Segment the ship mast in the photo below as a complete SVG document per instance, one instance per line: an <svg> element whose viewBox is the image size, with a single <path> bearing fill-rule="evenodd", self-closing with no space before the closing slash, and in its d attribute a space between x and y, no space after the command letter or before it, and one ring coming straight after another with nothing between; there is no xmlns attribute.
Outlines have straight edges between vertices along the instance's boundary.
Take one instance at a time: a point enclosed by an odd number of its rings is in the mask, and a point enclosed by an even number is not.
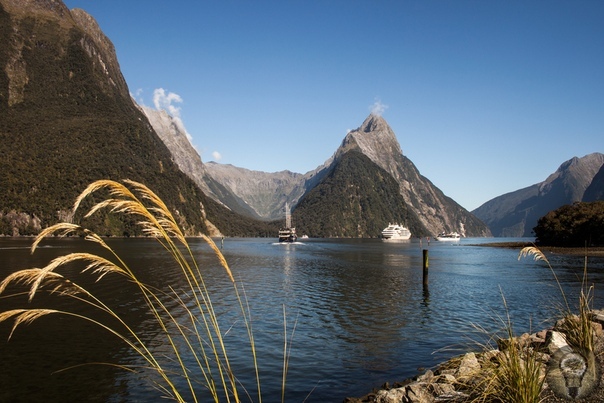
<svg viewBox="0 0 604 403"><path fill-rule="evenodd" d="M291 214L288 203L286 201L285 207L286 219L286 223L285 227L287 228L291 228Z"/></svg>

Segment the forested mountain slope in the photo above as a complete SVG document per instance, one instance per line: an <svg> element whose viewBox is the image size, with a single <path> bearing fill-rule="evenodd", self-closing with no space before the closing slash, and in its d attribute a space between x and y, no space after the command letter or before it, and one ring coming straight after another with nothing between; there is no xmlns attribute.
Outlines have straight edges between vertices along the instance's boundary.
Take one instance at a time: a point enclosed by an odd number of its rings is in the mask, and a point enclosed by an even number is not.
<svg viewBox="0 0 604 403"><path fill-rule="evenodd" d="M218 227L233 228L231 213L206 197L195 183L173 163L171 154L152 128L145 116L133 103L118 64L113 46L92 18L82 10L69 11L61 2L0 0L0 138L0 233L12 235L33 234L67 216L75 198L90 182L100 179L122 180L127 178L144 183L157 193L179 218L188 234L208 233L213 223ZM93 224L102 235L139 235L133 222L122 224L114 220L99 218ZM255 225L251 221L237 227L249 229Z"/></svg>

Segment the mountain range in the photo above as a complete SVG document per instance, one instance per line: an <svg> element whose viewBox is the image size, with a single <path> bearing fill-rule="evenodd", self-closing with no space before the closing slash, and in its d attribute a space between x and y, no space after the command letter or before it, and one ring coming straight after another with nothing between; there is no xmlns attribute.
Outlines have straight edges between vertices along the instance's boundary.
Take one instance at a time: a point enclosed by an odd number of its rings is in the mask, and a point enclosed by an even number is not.
<svg viewBox="0 0 604 403"><path fill-rule="evenodd" d="M346 237L377 237L385 226L393 220L406 224L415 236L430 236L445 231L459 231L465 236L489 236L490 232L483 223L451 199L446 196L426 178L421 175L415 166L403 153L394 133L383 117L370 114L360 127L347 133L340 146L326 162L312 171L302 174L285 171L270 173L249 170L233 166L214 163L203 164L197 154L195 165L189 163L194 150L174 121L167 113L149 108L144 108L151 123L172 152L178 165L205 190L209 196L240 213L267 220L283 219L285 203L295 207L293 215L296 227L304 233L313 236ZM381 178L387 178L390 182L391 192L373 198ZM373 185L366 183L368 177L374 177ZM361 154L353 158L349 157L351 153ZM357 170L361 170L363 174L353 174ZM336 174L341 182L334 180ZM330 186L325 185L326 180L330 182ZM343 166L348 167L342 173Z"/></svg>
<svg viewBox="0 0 604 403"><path fill-rule="evenodd" d="M42 228L69 217L70 205L87 184L101 178L119 180L127 178L145 183L159 194L179 218L187 233L235 236L274 236L284 220L286 204L292 208L294 222L300 233L321 237L376 237L390 221L408 225L414 236L432 236L441 232L457 231L466 236L525 234L535 216L562 200L559 194L572 193L568 200L575 201L576 196L602 198L602 155L596 153L564 165L542 184L491 200L471 213L445 195L404 155L393 131L382 116L370 114L356 130L345 135L340 146L324 164L304 174L287 171L268 173L215 163L203 163L180 124L166 112L135 104L121 73L112 43L102 32L93 18L81 9L69 10L60 0L0 0L0 29L5 40L0 43L0 150L0 168L4 174L0 178L0 233L11 235L35 234ZM119 223L107 216L102 216L92 222L103 235L139 235L134 222Z"/></svg>
<svg viewBox="0 0 604 403"><path fill-rule="evenodd" d="M370 115L359 128L348 133L332 157L315 170L302 174L286 171L268 173L211 162L203 164L197 154L196 157L203 169L201 187L213 182L212 188L217 190L206 193L240 213L263 219L278 219L283 217L285 202L296 205L294 216L298 225L310 226L310 233L318 232L324 236L346 236L317 228L308 217L316 211L327 211L325 208L306 209L310 202L301 198L315 197L314 188L320 185L341 161L341 157L351 150L360 152L376 165L387 172L398 184L402 204L413 206L403 214L393 212L390 219L409 223L415 234L436 234L437 228L462 231L467 236L533 237L532 230L541 216L563 205L579 201L604 200L604 162L602 153L594 153L580 158L574 157L565 162L542 182L492 199L472 211L473 215L485 223L490 231L482 231L476 221L464 221L464 209L454 203L452 210L445 205L447 198L425 178L421 176L411 161L404 156L394 133L382 117ZM337 226L333 215L325 213L322 218L314 221L328 221ZM166 112L149 109L149 113L163 116L168 121L173 120ZM190 147L189 153L196 154L184 134L171 133L180 138ZM174 155L179 155L178 150L169 146ZM186 161L189 157L184 154L178 160ZM451 220L451 215L455 216L455 210L461 215ZM346 198L346 192L342 192L337 197ZM337 201L331 200L327 204L336 205ZM374 228L370 231L374 236L378 229ZM163 129L158 125L156 129L160 134ZM380 222L388 221L387 217L382 217ZM321 223L322 227L331 227L325 223ZM347 231L352 234L364 231ZM167 145L173 140L165 139ZM468 226L473 228L466 232Z"/></svg>
<svg viewBox="0 0 604 403"><path fill-rule="evenodd" d="M485 203L472 212L488 225L494 236L503 237L529 237L534 236L533 229L537 224L538 219L550 211L567 204L583 201L603 200L604 184L604 153L593 153L580 158L575 157L561 164L557 170L541 182L525 188L499 196Z"/></svg>

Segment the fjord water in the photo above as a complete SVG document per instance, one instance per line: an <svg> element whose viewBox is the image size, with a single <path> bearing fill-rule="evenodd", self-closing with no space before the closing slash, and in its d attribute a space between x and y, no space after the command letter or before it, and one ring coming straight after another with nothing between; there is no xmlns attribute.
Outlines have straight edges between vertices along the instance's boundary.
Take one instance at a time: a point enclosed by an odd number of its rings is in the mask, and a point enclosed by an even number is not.
<svg viewBox="0 0 604 403"><path fill-rule="evenodd" d="M415 375L423 368L430 368L454 355L479 348L476 343L487 343L487 336L475 329L474 324L494 333L502 327L496 316L506 316L502 295L506 300L516 333L539 330L551 325L563 301L551 271L544 263L526 259L518 260L518 250L480 246L476 244L510 239L466 239L453 243L418 241L387 243L377 239L306 239L296 244L275 244L272 239L225 239L222 250L237 280L244 285L246 299L250 306L264 402L280 402L281 378L284 344L284 314L287 328L287 349L291 348L287 378L285 402L339 402L348 396L361 396L386 382L393 383ZM140 376L108 365L79 365L85 363L143 364L125 345L106 332L80 320L61 316L50 316L17 330L9 342L5 342L11 328L6 324L0 325L0 401L157 401L162 394ZM235 300L226 291L229 285L223 270L202 240L191 239L191 246L201 265L223 328L236 375L257 402L249 346ZM179 289L177 269L159 244L148 239L110 239L109 243L132 268L141 273L144 281L154 285L173 285ZM134 289L116 276L107 276L99 282L87 285L103 298L120 307L120 312L158 352L164 351L165 343ZM75 251L90 250L90 244L80 239L48 240L33 256L29 254L30 239L0 239L0 278L17 269L43 266L54 257ZM584 258L548 255L570 302L576 304L584 266ZM601 286L604 282L604 259L591 258L588 263L590 284L595 284L594 307L604 307ZM427 288L422 281L422 249L429 250L429 274ZM14 307L12 299L0 298L1 311ZM34 300L33 305L52 303ZM84 307L77 312L87 313Z"/></svg>

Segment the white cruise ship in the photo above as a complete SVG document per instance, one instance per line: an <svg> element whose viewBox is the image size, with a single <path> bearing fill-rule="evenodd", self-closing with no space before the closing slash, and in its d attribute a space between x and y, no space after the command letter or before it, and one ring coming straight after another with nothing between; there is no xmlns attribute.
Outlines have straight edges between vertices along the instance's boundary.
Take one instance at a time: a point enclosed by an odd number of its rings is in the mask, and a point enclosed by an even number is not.
<svg viewBox="0 0 604 403"><path fill-rule="evenodd" d="M398 224L390 224L382 231L382 240L409 240L411 236L411 232L405 227Z"/></svg>

